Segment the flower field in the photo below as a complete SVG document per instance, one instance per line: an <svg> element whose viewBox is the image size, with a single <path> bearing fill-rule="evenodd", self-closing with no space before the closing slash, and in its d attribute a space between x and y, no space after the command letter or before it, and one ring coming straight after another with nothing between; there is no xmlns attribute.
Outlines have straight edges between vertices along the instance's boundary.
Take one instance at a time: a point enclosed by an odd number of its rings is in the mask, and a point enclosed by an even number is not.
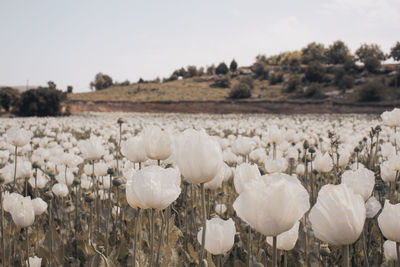
<svg viewBox="0 0 400 267"><path fill-rule="evenodd" d="M3 266L294 266L393 266L398 263L400 236L400 197L398 185L400 166L399 143L400 109L378 115L193 115L171 114L104 114L92 113L60 118L26 118L0 119L0 173L1 229L0 261Z"/></svg>

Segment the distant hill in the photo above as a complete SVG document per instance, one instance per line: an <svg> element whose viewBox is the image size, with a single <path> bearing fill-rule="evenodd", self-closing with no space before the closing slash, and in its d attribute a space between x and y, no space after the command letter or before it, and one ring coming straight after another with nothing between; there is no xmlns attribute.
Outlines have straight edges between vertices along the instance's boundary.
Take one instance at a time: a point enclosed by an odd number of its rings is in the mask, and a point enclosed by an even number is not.
<svg viewBox="0 0 400 267"><path fill-rule="evenodd" d="M269 65L266 70L269 74L267 79L255 78L254 72L248 67L240 67L238 74L229 74L231 82L230 88L221 88L215 87L216 81L224 77L223 75L203 75L199 77L180 79L168 82L148 82L136 83L124 86L114 86L93 92L68 94L68 99L74 101L118 101L141 102L152 102L156 101L167 102L192 101L222 101L229 100L229 91L245 77L254 77L254 88L251 92L251 97L246 101L278 101L293 100L300 101L329 100L346 103L359 102L360 93L369 84L379 84L378 92L379 96L378 102L399 102L399 93L393 85L393 77L394 64L386 64L376 73L369 73L361 69L350 72L339 73L338 69L344 69L339 65L322 65L322 78L317 82L307 82L309 67L302 64L295 73L286 66ZM289 89L295 83L296 88Z"/></svg>

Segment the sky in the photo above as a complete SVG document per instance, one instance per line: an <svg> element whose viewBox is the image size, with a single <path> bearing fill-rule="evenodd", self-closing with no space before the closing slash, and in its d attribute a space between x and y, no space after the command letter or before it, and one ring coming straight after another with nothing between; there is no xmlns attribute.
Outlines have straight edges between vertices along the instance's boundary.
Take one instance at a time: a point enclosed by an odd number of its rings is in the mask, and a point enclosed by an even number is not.
<svg viewBox="0 0 400 267"><path fill-rule="evenodd" d="M394 0L258 0L204 0L200 1L186 0L121 0L114 1L104 0L0 0L0 85L46 85L48 80L54 81L60 89L65 90L68 85L72 85L75 92L89 91L89 85L97 73L101 72L109 75L118 82L129 80L135 83L139 78L148 79L167 77L176 69L190 65L207 66L225 61L228 65L233 58L242 66L251 65L258 54L273 55L283 51L298 50L314 41L328 46L336 40L342 40L348 45L353 53L363 43L377 43L386 54L400 38L400 0Z"/></svg>

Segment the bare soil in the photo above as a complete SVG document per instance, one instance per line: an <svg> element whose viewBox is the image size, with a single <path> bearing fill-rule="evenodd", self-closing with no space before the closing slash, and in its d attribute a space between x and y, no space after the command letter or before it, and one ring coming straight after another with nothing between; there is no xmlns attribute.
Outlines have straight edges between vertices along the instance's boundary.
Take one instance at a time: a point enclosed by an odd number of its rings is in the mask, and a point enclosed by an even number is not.
<svg viewBox="0 0 400 267"><path fill-rule="evenodd" d="M63 105L68 106L72 113L93 111L98 112L144 112L165 113L169 112L178 113L214 113L219 114L242 113L261 113L284 114L307 114L312 113L316 114L335 113L352 113L379 114L387 110L391 110L396 106L392 104L371 103L349 104L338 103L330 101L317 101L300 103L298 102L276 101L259 101L255 102L241 101L199 101L165 102L143 102L121 101L92 101L70 100Z"/></svg>

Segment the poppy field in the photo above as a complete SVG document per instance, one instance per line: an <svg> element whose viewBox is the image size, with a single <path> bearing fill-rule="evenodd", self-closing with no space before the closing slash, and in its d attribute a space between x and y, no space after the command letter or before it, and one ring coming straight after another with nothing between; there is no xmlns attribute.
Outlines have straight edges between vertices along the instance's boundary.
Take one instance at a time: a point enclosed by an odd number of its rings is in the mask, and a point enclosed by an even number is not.
<svg viewBox="0 0 400 267"><path fill-rule="evenodd" d="M379 115L213 115L89 113L60 118L24 118L0 119L0 188L1 226L0 263L4 266L277 266L399 266L400 223L400 197L398 185L400 166L400 132L400 110L396 109Z"/></svg>

